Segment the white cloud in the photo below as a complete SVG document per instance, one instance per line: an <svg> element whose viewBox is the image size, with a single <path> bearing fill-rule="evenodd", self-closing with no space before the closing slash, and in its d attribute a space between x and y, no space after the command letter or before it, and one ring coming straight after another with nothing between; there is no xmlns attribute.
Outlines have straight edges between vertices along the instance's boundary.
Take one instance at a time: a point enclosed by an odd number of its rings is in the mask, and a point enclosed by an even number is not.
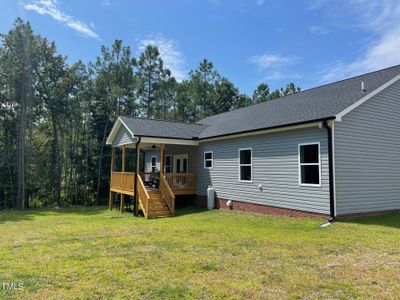
<svg viewBox="0 0 400 300"><path fill-rule="evenodd" d="M307 2L307 9L312 10L316 10L326 6L329 4L330 0L312 0Z"/></svg>
<svg viewBox="0 0 400 300"><path fill-rule="evenodd" d="M257 6L262 6L265 2L265 0L257 0L256 3Z"/></svg>
<svg viewBox="0 0 400 300"><path fill-rule="evenodd" d="M297 59L288 57L278 54L268 54L267 52L267 54L252 56L248 59L248 62L256 65L262 70L270 68L274 68L279 67L285 65L293 64Z"/></svg>
<svg viewBox="0 0 400 300"><path fill-rule="evenodd" d="M329 30L322 26L314 25L316 26L311 26L309 27L309 31L314 34L316 34L325 35L329 33Z"/></svg>
<svg viewBox="0 0 400 300"><path fill-rule="evenodd" d="M107 7L112 6L119 5L119 3L113 0L102 0L101 5Z"/></svg>
<svg viewBox="0 0 400 300"><path fill-rule="evenodd" d="M366 32L372 38L362 50L357 58L352 61L342 61L336 62L325 68L322 73L322 78L323 82L328 82L376 70L395 65L400 64L400 3L396 0L348 0L340 2L340 10L349 12L348 18L354 19L359 29Z"/></svg>
<svg viewBox="0 0 400 300"><path fill-rule="evenodd" d="M184 69L185 61L183 54L180 50L177 42L173 40L169 40L165 38L161 35L155 36L148 36L144 39L139 42L139 50L142 51L146 48L147 45L151 45L155 46L159 49L160 55L163 60L166 67L170 69L173 76L175 77L177 81L182 81L186 76L186 70Z"/></svg>
<svg viewBox="0 0 400 300"><path fill-rule="evenodd" d="M246 62L256 65L263 74L263 81L278 81L286 79L295 79L299 78L299 74L294 74L289 68L291 65L296 64L300 59L296 57L290 57L278 54L265 53L267 54L252 56Z"/></svg>
<svg viewBox="0 0 400 300"><path fill-rule="evenodd" d="M89 38L100 39L98 33L94 32L91 26L82 21L78 20L71 16L63 12L58 6L57 0L35 0L31 2L23 4L23 7L27 10L36 12L42 15L48 15L57 21L63 24L84 36Z"/></svg>
<svg viewBox="0 0 400 300"><path fill-rule="evenodd" d="M259 7L264 5L265 4L265 0L251 0L253 1L245 0L208 0L208 4L209 3L216 6L224 5L224 6L239 12L244 13L248 11L254 4Z"/></svg>

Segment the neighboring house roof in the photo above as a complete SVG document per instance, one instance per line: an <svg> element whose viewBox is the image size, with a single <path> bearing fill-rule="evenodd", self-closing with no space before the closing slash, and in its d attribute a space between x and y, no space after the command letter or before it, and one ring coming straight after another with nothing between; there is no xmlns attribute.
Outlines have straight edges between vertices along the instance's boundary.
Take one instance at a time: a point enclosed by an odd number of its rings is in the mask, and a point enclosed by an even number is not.
<svg viewBox="0 0 400 300"><path fill-rule="evenodd" d="M400 78L400 65L325 85L307 90L291 95L208 117L201 120L194 124L172 122L148 119L124 117L119 118L133 135L140 136L182 139L202 139L260 130L280 127L340 117L384 88ZM109 137L108 142L115 136L115 131L119 129L119 125L114 127ZM365 90L361 90L361 82L363 82Z"/></svg>

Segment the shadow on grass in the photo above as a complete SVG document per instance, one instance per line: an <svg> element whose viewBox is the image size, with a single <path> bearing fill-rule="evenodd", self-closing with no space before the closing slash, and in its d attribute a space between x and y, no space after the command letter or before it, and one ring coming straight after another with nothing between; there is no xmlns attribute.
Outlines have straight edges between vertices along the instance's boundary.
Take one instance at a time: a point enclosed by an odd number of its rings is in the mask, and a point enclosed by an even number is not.
<svg viewBox="0 0 400 300"><path fill-rule="evenodd" d="M176 209L175 213L175 217L179 217L183 216L188 215L199 213L203 213L209 210L202 208L198 208L194 206L187 206L185 207Z"/></svg>
<svg viewBox="0 0 400 300"><path fill-rule="evenodd" d="M395 211L397 212L391 212L383 214L373 216L369 216L354 218L346 220L342 220L341 222L352 223L364 225L375 225L389 227L396 228L400 228L400 211Z"/></svg>
<svg viewBox="0 0 400 300"><path fill-rule="evenodd" d="M100 214L106 210L106 206L93 206L91 207L76 207L54 208L47 208L29 209L21 211L17 210L8 210L0 211L0 224L7 222L14 222L32 220L36 217L41 216L48 216L60 214L63 215L77 215L90 216Z"/></svg>

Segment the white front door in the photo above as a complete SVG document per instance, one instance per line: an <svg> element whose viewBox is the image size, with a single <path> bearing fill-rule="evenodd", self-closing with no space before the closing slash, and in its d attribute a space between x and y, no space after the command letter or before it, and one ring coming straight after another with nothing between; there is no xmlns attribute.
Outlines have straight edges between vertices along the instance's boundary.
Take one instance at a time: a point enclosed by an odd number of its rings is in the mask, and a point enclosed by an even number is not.
<svg viewBox="0 0 400 300"><path fill-rule="evenodd" d="M173 170L174 168L174 173L188 173L188 154L182 154L178 155L174 155L174 163Z"/></svg>

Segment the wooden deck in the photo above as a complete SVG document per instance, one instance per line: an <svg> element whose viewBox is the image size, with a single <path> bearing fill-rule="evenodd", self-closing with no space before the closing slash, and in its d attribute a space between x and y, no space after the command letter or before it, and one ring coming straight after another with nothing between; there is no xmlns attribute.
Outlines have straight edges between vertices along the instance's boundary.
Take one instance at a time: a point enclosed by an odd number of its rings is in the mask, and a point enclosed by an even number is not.
<svg viewBox="0 0 400 300"><path fill-rule="evenodd" d="M164 173L165 178L168 184L174 195L192 195L196 194L196 173ZM131 172L111 172L110 191L127 195L134 196L134 181L135 173Z"/></svg>
<svg viewBox="0 0 400 300"><path fill-rule="evenodd" d="M110 191L122 194L124 194L132 196L134 195L134 181L135 173L129 172L112 172L111 174L110 187Z"/></svg>
<svg viewBox="0 0 400 300"><path fill-rule="evenodd" d="M165 173L164 175L167 182L171 189L175 196L176 195L191 195L196 194L196 174L194 173Z"/></svg>

